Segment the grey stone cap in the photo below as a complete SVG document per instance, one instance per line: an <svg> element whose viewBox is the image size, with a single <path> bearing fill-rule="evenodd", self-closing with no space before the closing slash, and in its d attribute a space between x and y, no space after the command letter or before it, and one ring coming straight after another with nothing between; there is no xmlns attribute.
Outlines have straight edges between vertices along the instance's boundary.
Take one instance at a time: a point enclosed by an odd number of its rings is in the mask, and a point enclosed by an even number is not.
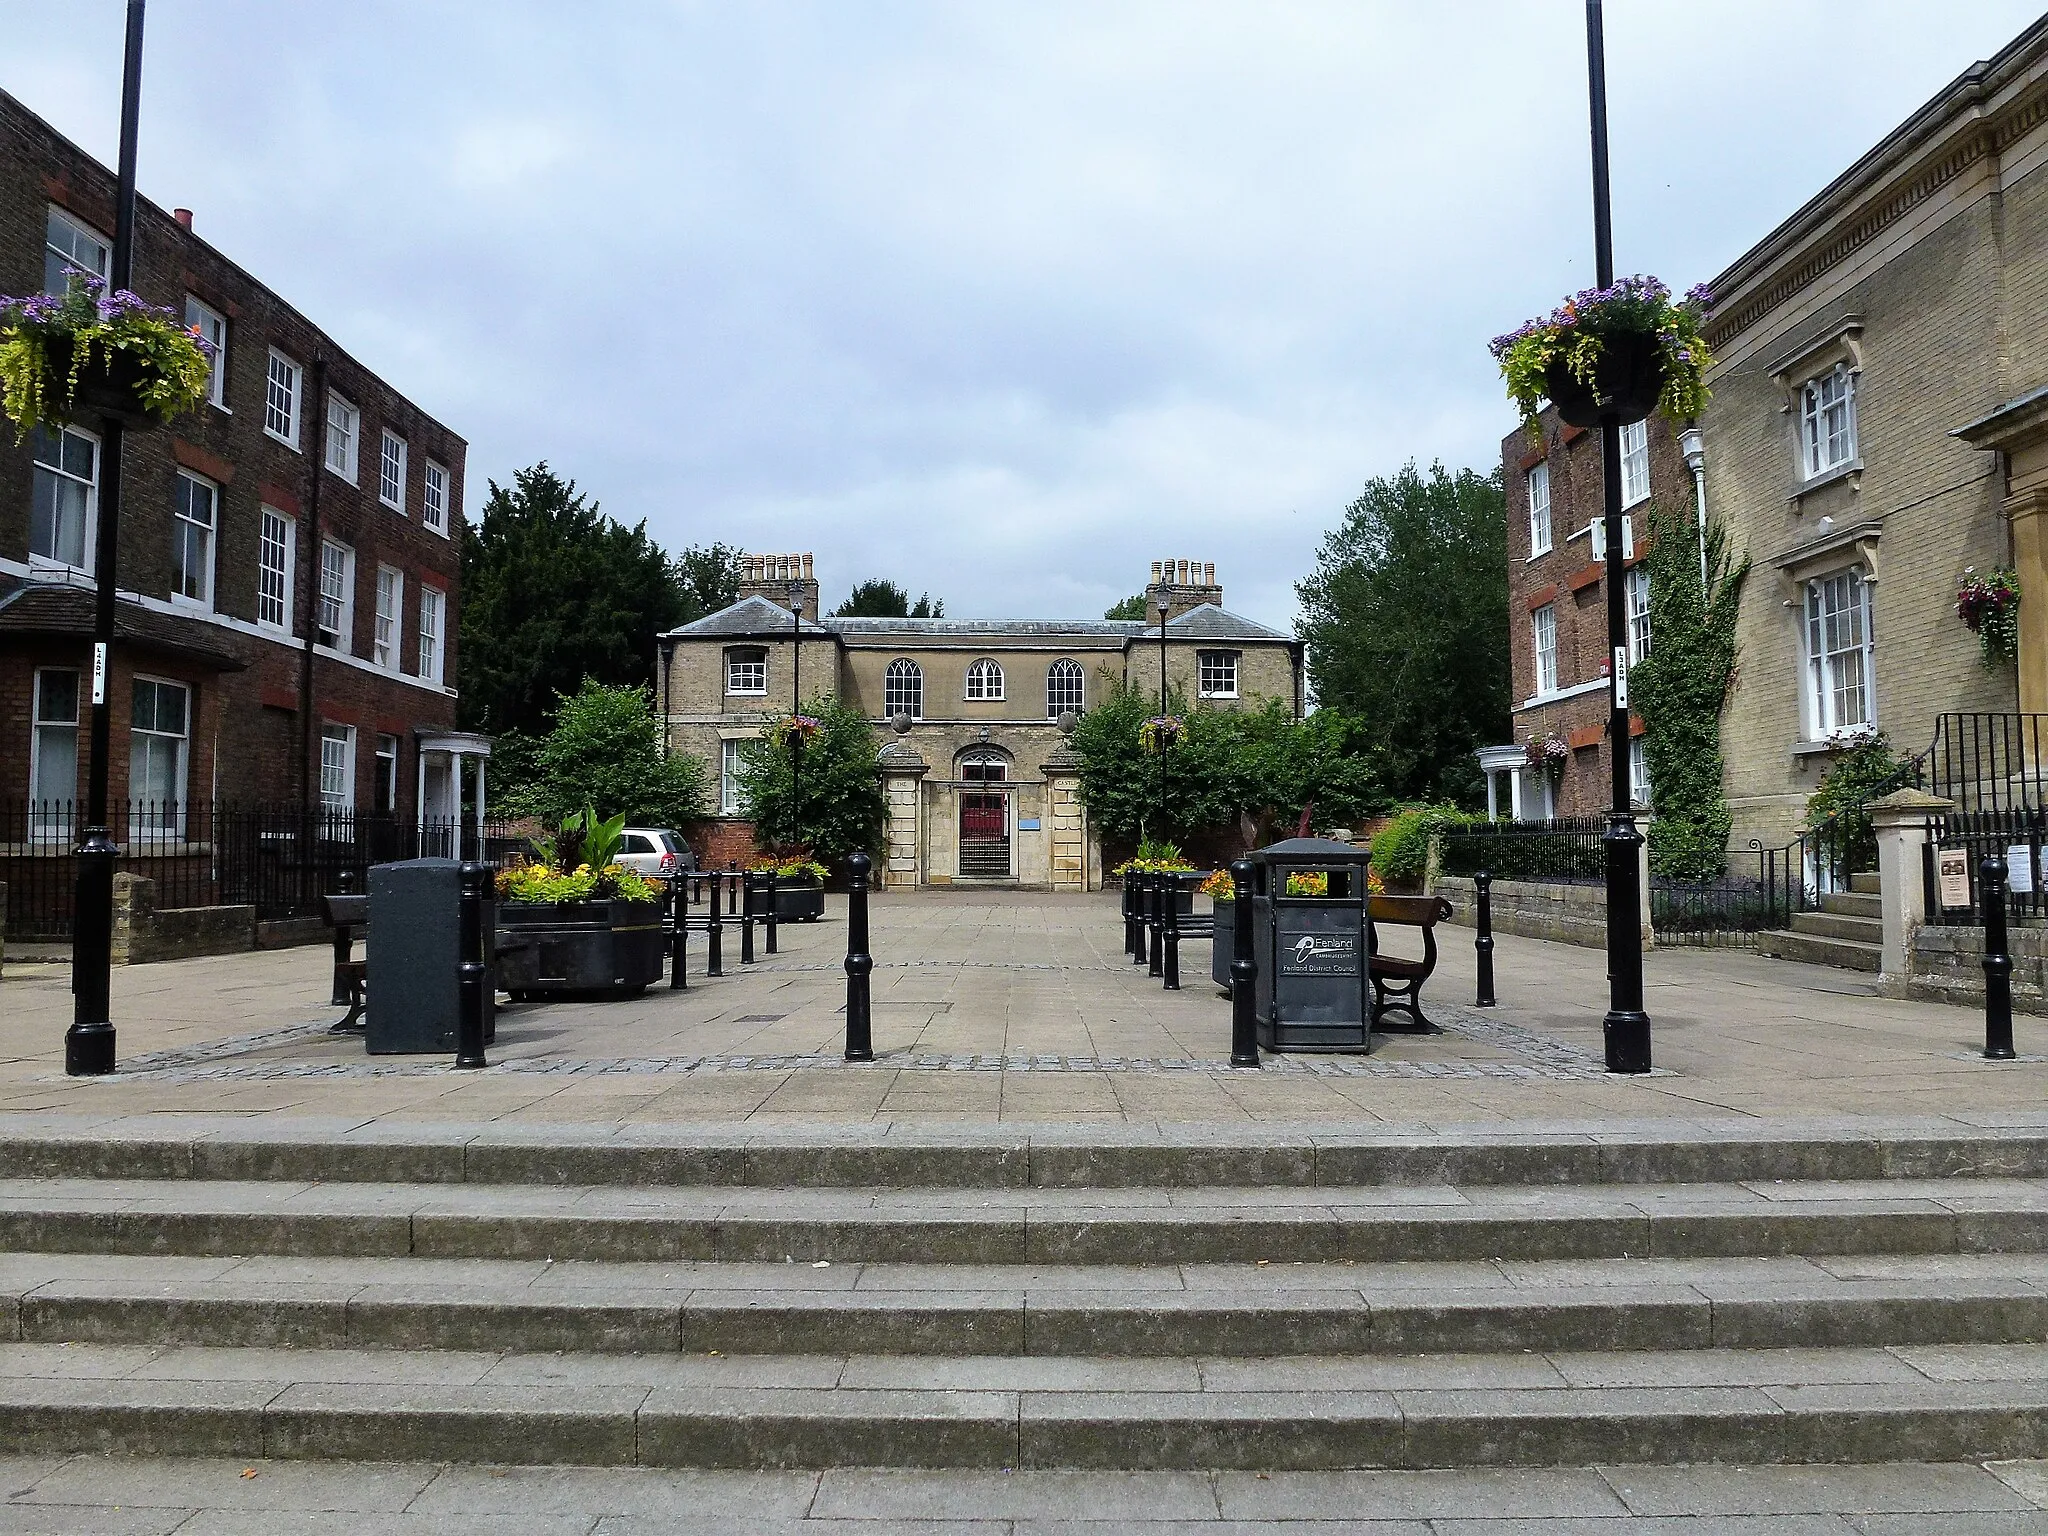
<svg viewBox="0 0 2048 1536"><path fill-rule="evenodd" d="M1113 638L1129 644L1156 632L1143 621L1070 619L925 619L886 617L826 617L818 621L804 619L801 632L807 636L861 638L896 636L932 639L982 637ZM785 637L791 632L790 610L766 598L753 594L724 609L667 632L666 638ZM1171 638L1285 642L1291 637L1211 604L1203 604L1168 621L1167 630Z"/></svg>
<svg viewBox="0 0 2048 1536"><path fill-rule="evenodd" d="M890 742L879 751L877 759L879 767L885 772L899 774L923 774L929 771L929 764L917 750L905 742L899 740Z"/></svg>
<svg viewBox="0 0 2048 1536"><path fill-rule="evenodd" d="M667 632L664 638L741 637L787 638L792 629L792 614L790 609L759 595L750 595L721 610ZM801 622L801 634L810 637L829 637L832 631L806 617Z"/></svg>

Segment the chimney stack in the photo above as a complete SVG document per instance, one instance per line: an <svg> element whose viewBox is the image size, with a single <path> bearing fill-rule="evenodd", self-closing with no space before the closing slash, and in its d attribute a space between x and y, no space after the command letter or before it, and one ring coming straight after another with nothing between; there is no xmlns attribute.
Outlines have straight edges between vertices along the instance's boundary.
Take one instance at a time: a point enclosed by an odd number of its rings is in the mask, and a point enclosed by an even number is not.
<svg viewBox="0 0 2048 1536"><path fill-rule="evenodd" d="M1169 620L1204 604L1221 607L1223 594L1217 579L1214 562L1174 558L1152 561L1151 580L1145 590L1148 622L1156 623L1158 607L1162 600L1167 604Z"/></svg>
<svg viewBox="0 0 2048 1536"><path fill-rule="evenodd" d="M193 211L187 208L177 208L173 210L173 218L181 228L189 232L193 229Z"/></svg>
<svg viewBox="0 0 2048 1536"><path fill-rule="evenodd" d="M792 589L796 589L797 598L802 604L802 617L809 622L819 618L820 589L813 570L812 553L790 554L748 554L741 557L737 597L761 596L788 610L792 605Z"/></svg>

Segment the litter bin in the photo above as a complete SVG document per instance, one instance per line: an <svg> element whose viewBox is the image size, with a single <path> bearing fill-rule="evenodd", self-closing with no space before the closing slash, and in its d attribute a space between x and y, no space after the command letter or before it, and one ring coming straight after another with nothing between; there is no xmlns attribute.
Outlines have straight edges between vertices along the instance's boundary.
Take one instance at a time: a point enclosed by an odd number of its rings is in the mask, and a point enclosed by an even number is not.
<svg viewBox="0 0 2048 1536"><path fill-rule="evenodd" d="M1370 1051L1369 961L1372 939L1366 885L1370 851L1327 839L1306 838L1285 840L1253 853L1255 948L1257 962L1256 1013L1259 1044L1269 1051Z"/></svg>
<svg viewBox="0 0 2048 1536"><path fill-rule="evenodd" d="M371 866L369 873L370 922L366 958L366 1047L368 1054L450 1054L455 1050L459 1003L459 860L426 858ZM487 1038L494 1034L494 902L484 901L485 1013Z"/></svg>

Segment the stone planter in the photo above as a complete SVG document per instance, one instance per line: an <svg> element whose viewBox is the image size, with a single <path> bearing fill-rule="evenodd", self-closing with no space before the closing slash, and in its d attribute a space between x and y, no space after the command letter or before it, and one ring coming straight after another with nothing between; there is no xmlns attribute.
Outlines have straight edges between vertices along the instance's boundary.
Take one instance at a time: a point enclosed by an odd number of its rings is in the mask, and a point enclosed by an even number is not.
<svg viewBox="0 0 2048 1536"><path fill-rule="evenodd" d="M530 997L580 993L634 996L662 976L665 949L659 902L602 902L552 903L501 903L497 919L500 942L508 946L499 958L499 982L517 1001Z"/></svg>
<svg viewBox="0 0 2048 1536"><path fill-rule="evenodd" d="M1590 429L1611 423L1628 424L1646 418L1655 407L1664 383L1663 354L1657 336L1634 333L1603 338L1603 355L1596 372L1595 387L1589 388L1560 360L1551 365L1544 376L1547 389L1560 417L1569 425Z"/></svg>

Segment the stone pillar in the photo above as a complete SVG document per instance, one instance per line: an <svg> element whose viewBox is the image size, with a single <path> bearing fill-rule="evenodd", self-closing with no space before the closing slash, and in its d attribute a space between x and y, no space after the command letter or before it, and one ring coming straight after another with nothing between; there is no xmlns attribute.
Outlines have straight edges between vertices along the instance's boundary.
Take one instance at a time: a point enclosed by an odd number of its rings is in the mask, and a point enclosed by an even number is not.
<svg viewBox="0 0 2048 1536"><path fill-rule="evenodd" d="M915 890L921 882L920 856L921 846L920 826L921 780L930 768L921 755L904 740L891 741L879 754L878 765L887 806L880 885L883 890Z"/></svg>
<svg viewBox="0 0 2048 1536"><path fill-rule="evenodd" d="M2036 487L2008 497L2003 506L2011 526L2014 563L2023 596L2020 604L2017 668L2020 712L2048 712L2048 487Z"/></svg>
<svg viewBox="0 0 2048 1536"><path fill-rule="evenodd" d="M1090 828L1080 792L1081 757L1063 740L1040 766L1046 780L1046 820L1049 842L1049 884L1054 891L1084 892L1091 888L1091 863L1099 866L1099 855L1090 860Z"/></svg>
<svg viewBox="0 0 2048 1536"><path fill-rule="evenodd" d="M126 872L117 872L113 878L113 915L111 964L126 965L148 959L149 930L154 908L154 881Z"/></svg>
<svg viewBox="0 0 2048 1536"><path fill-rule="evenodd" d="M1954 802L1908 787L1869 802L1867 808L1875 831L1878 849L1882 929L1880 986L1887 995L1907 996L1914 933L1927 919L1923 851L1932 838L1932 818L1953 809Z"/></svg>

